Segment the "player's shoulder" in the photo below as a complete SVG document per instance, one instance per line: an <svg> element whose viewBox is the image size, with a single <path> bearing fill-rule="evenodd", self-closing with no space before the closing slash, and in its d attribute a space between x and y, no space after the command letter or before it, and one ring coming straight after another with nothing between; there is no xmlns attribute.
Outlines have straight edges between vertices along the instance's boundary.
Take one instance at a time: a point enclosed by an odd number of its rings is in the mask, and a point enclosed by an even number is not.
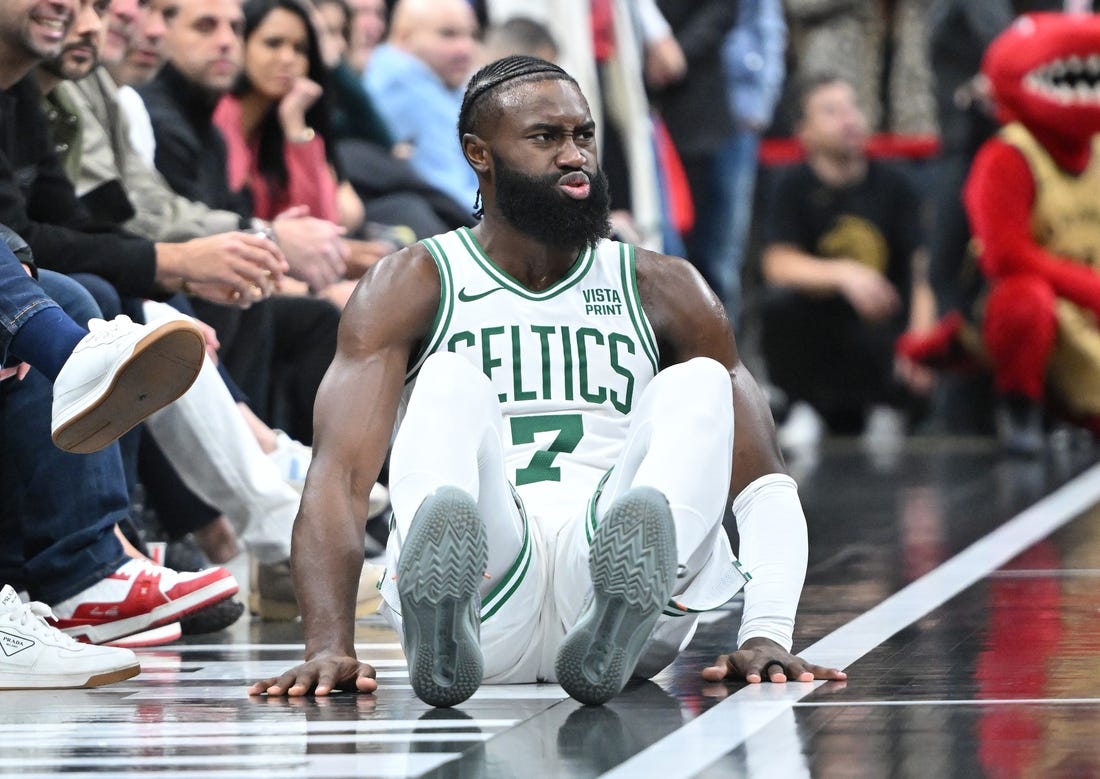
<svg viewBox="0 0 1100 779"><path fill-rule="evenodd" d="M433 276L438 280L437 264L429 250L423 242L418 241L402 248L380 259L372 268L377 275L402 277Z"/></svg>
<svg viewBox="0 0 1100 779"><path fill-rule="evenodd" d="M650 250L636 249L636 271L639 294L644 312L661 346L662 353L673 363L686 356L706 354L727 363L731 359L727 343L732 345L732 332L722 304L695 267L687 259Z"/></svg>
<svg viewBox="0 0 1100 779"><path fill-rule="evenodd" d="M636 247L635 254L635 269L641 303L648 316L654 321L674 320L687 316L701 315L715 307L717 298L700 273L689 261L681 257Z"/></svg>
<svg viewBox="0 0 1100 779"><path fill-rule="evenodd" d="M646 289L653 288L657 291L664 289L673 289L680 285L694 285L698 276L696 269L684 258L640 247L635 247L635 270L640 290L644 293Z"/></svg>
<svg viewBox="0 0 1100 779"><path fill-rule="evenodd" d="M342 313L341 342L343 351L349 354L368 354L387 346L412 344L429 331L439 306L441 286L437 268L427 249L419 243L408 246L382 258L371 267L360 281Z"/></svg>

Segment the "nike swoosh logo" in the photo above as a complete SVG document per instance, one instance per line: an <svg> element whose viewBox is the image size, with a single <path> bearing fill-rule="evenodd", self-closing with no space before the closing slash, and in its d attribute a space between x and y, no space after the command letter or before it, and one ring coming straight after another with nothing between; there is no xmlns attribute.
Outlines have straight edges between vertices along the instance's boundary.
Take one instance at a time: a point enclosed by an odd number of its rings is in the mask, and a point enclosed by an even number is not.
<svg viewBox="0 0 1100 779"><path fill-rule="evenodd" d="M495 292L503 290L503 287L496 287L483 292L468 294L464 286L458 293L458 300L465 302L471 302L485 297Z"/></svg>

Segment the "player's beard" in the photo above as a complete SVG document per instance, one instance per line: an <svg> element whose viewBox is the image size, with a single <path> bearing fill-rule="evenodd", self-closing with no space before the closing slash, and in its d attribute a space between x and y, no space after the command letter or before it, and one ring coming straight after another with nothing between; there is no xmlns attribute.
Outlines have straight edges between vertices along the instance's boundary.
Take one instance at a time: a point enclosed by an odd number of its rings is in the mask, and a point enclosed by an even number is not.
<svg viewBox="0 0 1100 779"><path fill-rule="evenodd" d="M502 215L512 226L543 244L553 248L576 250L595 245L600 239L610 236L610 198L608 180L601 168L590 179L589 197L579 200L570 198L559 191L558 182L565 173L555 173L542 176L528 176L510 167L493 154L497 205Z"/></svg>

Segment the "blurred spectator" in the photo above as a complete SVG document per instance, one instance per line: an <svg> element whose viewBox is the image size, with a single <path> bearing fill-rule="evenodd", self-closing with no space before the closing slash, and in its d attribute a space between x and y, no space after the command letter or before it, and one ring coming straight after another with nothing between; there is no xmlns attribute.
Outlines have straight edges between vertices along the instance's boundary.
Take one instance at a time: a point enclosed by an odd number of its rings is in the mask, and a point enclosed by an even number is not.
<svg viewBox="0 0 1100 779"><path fill-rule="evenodd" d="M911 392L925 393L930 387L930 373L907 363L895 363L894 341L905 329L931 326L935 307L920 265L921 250L916 193L906 178L897 171L865 156L867 125L851 85L838 77L822 74L803 83L797 132L808 159L780 176L769 204L763 261L763 275L769 286L764 304L762 345L770 379L793 400L791 417L781 430L781 442L792 447L803 432L812 431L810 410L833 432L852 433L862 431L870 413L880 407L905 407Z"/></svg>
<svg viewBox="0 0 1100 779"><path fill-rule="evenodd" d="M517 54L526 54L553 62L558 59L559 51L558 46L550 30L543 24L529 17L517 16L508 19L502 23L490 25L485 31L480 61L487 64L507 56Z"/></svg>
<svg viewBox="0 0 1100 779"><path fill-rule="evenodd" d="M937 0L929 12L930 53L935 79L935 97L941 136L941 150L937 165L934 189L934 228L930 242L930 280L941 311L968 310L974 302L980 276L972 258L967 262L970 233L961 199L961 190L976 150L998 129L992 107L977 80L982 56L991 41L1008 26L1015 14L1011 0L988 0L982 3L973 3L966 0ZM1046 5L1059 8L1062 0L1047 0Z"/></svg>
<svg viewBox="0 0 1100 779"><path fill-rule="evenodd" d="M978 73L983 54L994 37L1007 27L1017 13L1037 9L1055 10L1061 7L1061 0L990 0L978 4L964 0L936 0L928 14L930 60L934 76L937 117L940 130L940 150L930 183L931 227L929 234L929 278L940 312L958 311L971 318L985 285L971 250L971 233L960 195L976 151L997 129L993 108ZM988 375L978 372L964 374L947 372L938 383L931 420L941 429L956 432L987 433L993 431L992 392Z"/></svg>
<svg viewBox="0 0 1100 779"><path fill-rule="evenodd" d="M330 108L332 130L335 138L358 138L396 152L393 135L365 91L362 83L361 74L352 68L347 59L350 52L349 43L352 27L352 13L346 0L322 0L315 2L322 56L327 68L331 90Z"/></svg>
<svg viewBox="0 0 1100 779"><path fill-rule="evenodd" d="M188 285L195 293L215 302L247 305L268 295L282 274L284 261L274 244L252 236L212 237L181 243L157 243L96 224L77 196L58 160L40 106L41 96L30 70L46 57L40 47L29 47L19 42L22 27L8 35L0 29L0 86L3 90L3 110L0 114L0 219L23 237L38 256L40 264L63 273L95 273L125 295L163 297ZM83 7L75 24L99 31L96 8ZM26 22L23 18L2 19L14 28Z"/></svg>
<svg viewBox="0 0 1100 779"><path fill-rule="evenodd" d="M381 44L386 35L389 15L388 5L385 0L349 0L351 14L349 28L349 44L346 58L349 65L355 73L361 77L365 72L374 49Z"/></svg>
<svg viewBox="0 0 1100 779"><path fill-rule="evenodd" d="M740 0L737 24L724 39L722 54L728 88L729 105L736 127L734 134L719 154L715 174L723 180L716 188L716 202L711 208L724 218L717 220L715 257L720 261L719 282L726 292L725 301L730 318L736 328L740 322L744 306L742 299L742 274L749 230L754 210L758 152L761 135L770 124L784 84L787 31L780 0Z"/></svg>
<svg viewBox="0 0 1100 779"><path fill-rule="evenodd" d="M800 78L823 72L839 74L853 85L872 132L887 132L908 135L935 135L937 128L927 45L927 0L785 0L796 57L796 75Z"/></svg>
<svg viewBox="0 0 1100 779"><path fill-rule="evenodd" d="M413 147L406 143L396 143L393 133L366 90L360 73L351 67L349 40L356 20L345 0L319 0L317 6L316 25L321 31L322 54L328 67L332 140L338 167L364 203L369 235L392 236L406 242L431 236L461 226L474 224L468 205L457 203L422 179L407 162ZM378 22L377 12L368 8L361 12L374 21L360 32L380 35L384 28L384 17ZM382 225L397 225L396 230Z"/></svg>
<svg viewBox="0 0 1100 779"><path fill-rule="evenodd" d="M462 207L472 208L478 188L476 177L464 158L455 130L465 83L476 61L477 47L477 21L467 0L400 0L394 9L388 41L374 50L364 77L365 87L398 141L412 145L410 161L414 170L426 181Z"/></svg>
<svg viewBox="0 0 1100 779"><path fill-rule="evenodd" d="M241 74L231 92L221 98L212 118L226 141L229 185L232 190L248 190L254 216L268 221L292 207L306 207L310 215L339 224L352 236L364 225L365 206L348 183L339 183L334 167L326 88L326 69L321 59L319 42L306 7L297 0L250 0L244 4L244 59ZM348 240L347 276L357 279L375 261L398 247L385 241Z"/></svg>
<svg viewBox="0 0 1100 779"><path fill-rule="evenodd" d="M247 221L252 215L248 192L233 192L228 185L225 141L211 120L217 101L235 82L241 65L243 13L237 0L180 0L165 39L169 60L154 79L141 89L156 132L156 166L177 193L216 209L234 211ZM241 313L195 303L198 317L214 327L222 346L218 353L260 417L308 444L312 439L312 407L316 389L334 354L339 311L326 301L297 296L276 296L269 305L259 305ZM287 255L302 263L290 270L317 291L342 278L347 268L336 224L291 211L274 219L273 228Z"/></svg>
<svg viewBox="0 0 1100 779"><path fill-rule="evenodd" d="M116 534L116 524L128 520L129 498L118 445L104 438L98 451L77 444L86 454L71 454L50 445L51 430L63 416L53 413L55 391L59 410L96 400L84 394L104 368L132 363L140 376L151 376L171 365L176 390L185 389L202 357L201 337L188 326L185 345L170 338L140 355L139 343L158 329L134 325L123 317L109 322L93 321L101 314L90 295L76 282L61 274L40 271L41 291L25 294L26 279L7 246L10 235L0 242L6 301L33 305L36 313L24 322L9 345L20 355L36 360L36 367L20 379L0 383L0 491L4 495L0 521L0 578L54 608L54 624L71 636L101 644L172 622L191 612L224 601L237 591L237 582L227 570L215 568L195 574L183 574L128 557ZM77 323L89 322L94 333L79 343L62 365L56 349L42 350L40 326L52 322L59 327L64 316ZM123 369L117 378L132 391L135 376ZM102 414L118 407L112 404L93 414L113 426ZM33 256L20 252L20 260L33 266ZM180 330L177 325L169 325L160 331Z"/></svg>
<svg viewBox="0 0 1100 779"><path fill-rule="evenodd" d="M658 0L658 7L668 23L686 63L686 71L657 83L651 74L650 83L654 104L660 112L684 167L695 215L695 226L685 235L686 257L697 266L720 299L726 302L730 292L726 284L728 256L720 254L728 243L721 234L731 220L726 207L730 199L730 179L722 174L720 154L730 143L736 129L728 101L728 88L722 61L723 41L737 20L737 5L726 0Z"/></svg>

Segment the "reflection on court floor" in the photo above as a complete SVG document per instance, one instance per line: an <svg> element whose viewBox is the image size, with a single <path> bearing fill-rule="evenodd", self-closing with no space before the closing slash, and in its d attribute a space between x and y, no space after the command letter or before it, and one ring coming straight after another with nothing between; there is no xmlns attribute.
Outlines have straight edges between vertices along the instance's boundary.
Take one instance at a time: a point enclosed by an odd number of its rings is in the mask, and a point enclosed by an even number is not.
<svg viewBox="0 0 1100 779"><path fill-rule="evenodd" d="M917 438L886 458L853 442L829 442L813 462L794 463L810 527L811 560L796 633L796 649L815 662L846 667L848 683L747 686L703 683L697 671L731 646L741 610L738 601L705 616L696 639L680 659L652 681L632 683L620 698L603 707L581 707L554 684L486 687L457 709L432 710L413 697L398 640L377 616L359 621L356 637L361 657L375 664L381 688L375 695L279 700L247 697L246 684L285 669L301 656L301 626L242 621L224 633L141 653L143 673L125 683L89 691L8 692L0 694L0 764L4 773L27 777L93 774L130 777L612 777L1100 776L1100 544L1100 472L1091 449L1057 451L1037 463L1001 459L986 440Z"/></svg>

